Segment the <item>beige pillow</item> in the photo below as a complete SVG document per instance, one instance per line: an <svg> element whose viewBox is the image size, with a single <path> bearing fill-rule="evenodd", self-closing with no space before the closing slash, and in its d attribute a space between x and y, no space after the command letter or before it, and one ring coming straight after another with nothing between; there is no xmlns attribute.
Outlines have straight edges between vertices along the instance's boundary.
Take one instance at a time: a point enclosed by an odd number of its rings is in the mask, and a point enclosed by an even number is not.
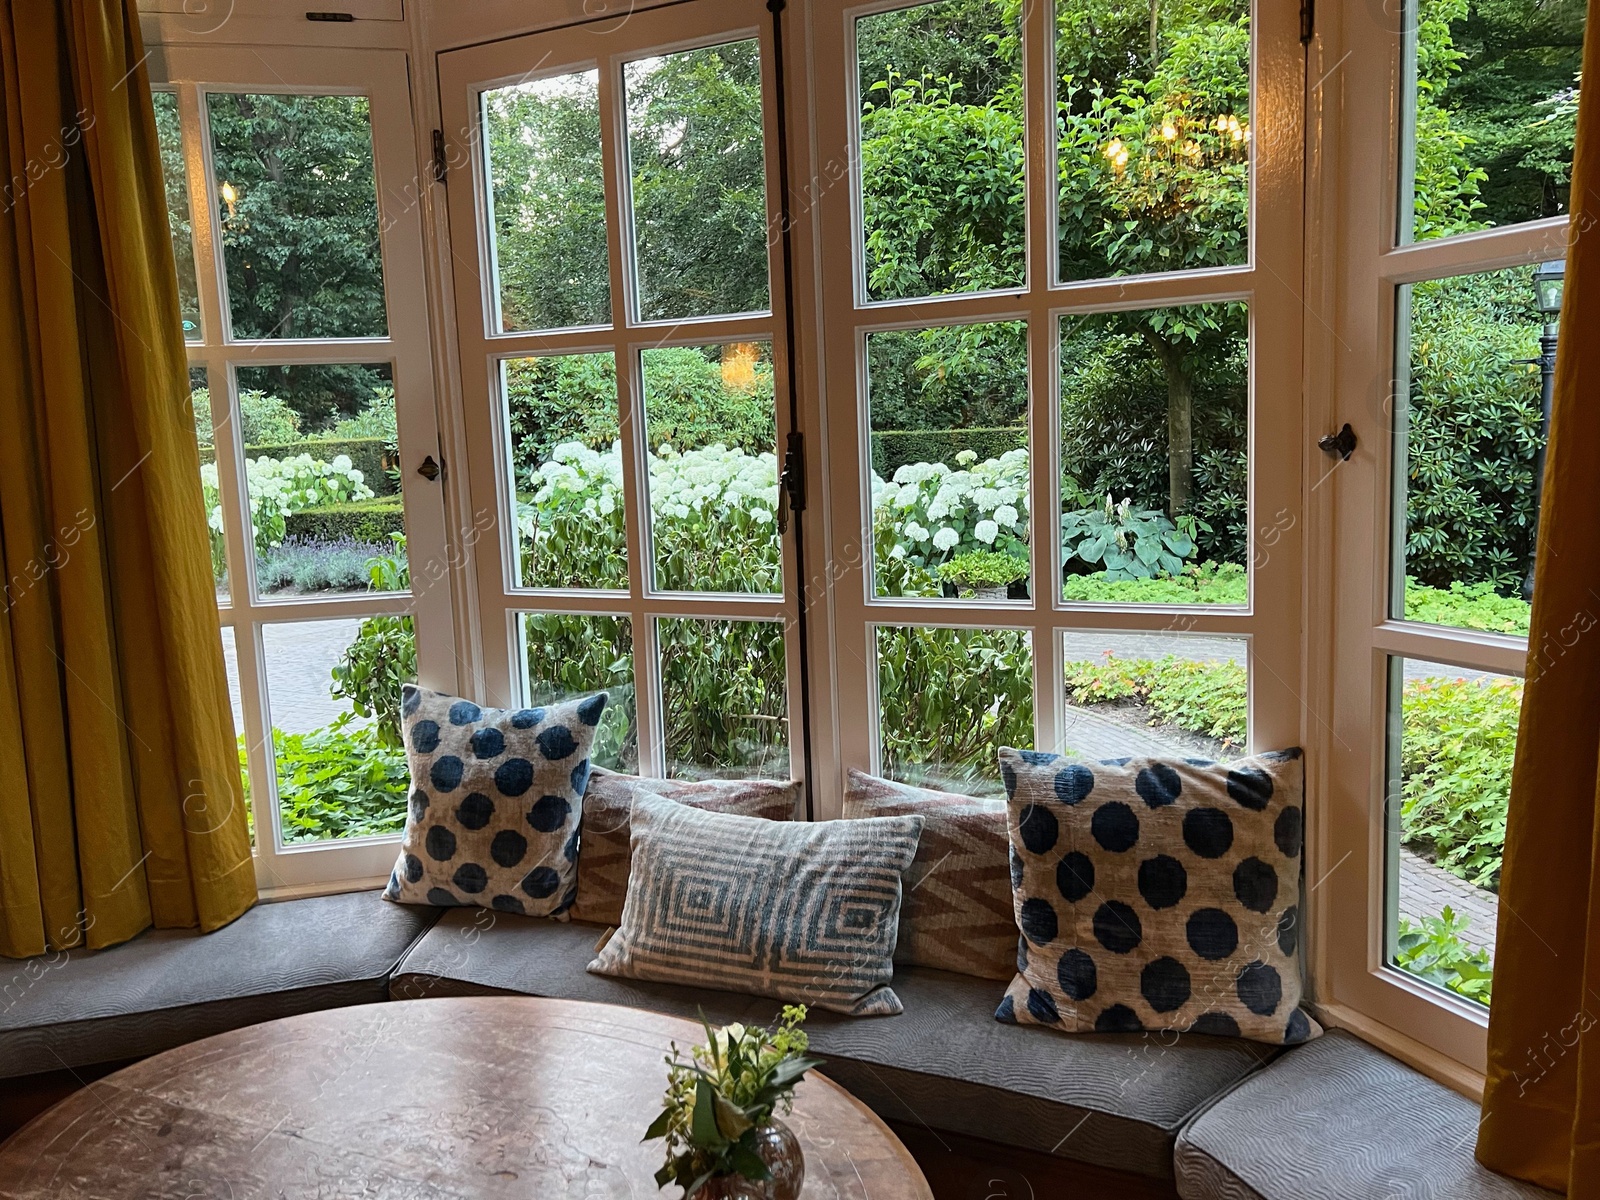
<svg viewBox="0 0 1600 1200"><path fill-rule="evenodd" d="M628 893L620 926L587 969L596 974L727 990L810 1005L853 1016L891 1015L903 1011L891 986L903 875L914 859L922 817L906 816L854 821L776 822L705 811L656 796L641 796L632 813L632 860Z"/></svg>
<svg viewBox="0 0 1600 1200"><path fill-rule="evenodd" d="M657 794L698 809L780 821L793 818L801 790L800 782L757 779L686 781L645 778L594 768L584 797L577 879L577 898L569 913L573 920L610 925L619 925L629 882L631 814L636 797Z"/></svg>
<svg viewBox="0 0 1600 1200"><path fill-rule="evenodd" d="M852 768L848 773L844 810L846 820L919 813L925 820L917 854L905 878L895 961L900 964L936 968L989 979L1010 980L1016 972L1018 942L1009 875L1006 803L899 784Z"/></svg>

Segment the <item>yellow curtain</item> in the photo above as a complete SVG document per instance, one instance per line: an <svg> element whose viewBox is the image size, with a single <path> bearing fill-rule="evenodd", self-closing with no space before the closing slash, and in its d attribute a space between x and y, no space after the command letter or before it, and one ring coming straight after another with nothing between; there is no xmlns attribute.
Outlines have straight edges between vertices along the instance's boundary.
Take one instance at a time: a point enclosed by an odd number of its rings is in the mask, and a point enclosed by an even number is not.
<svg viewBox="0 0 1600 1200"><path fill-rule="evenodd" d="M151 926L215 929L247 910L256 894L215 603L173 263L148 77L133 0L0 0L0 144L5 148L0 203L0 853L0 954L17 958L54 948L113 945Z"/></svg>
<svg viewBox="0 0 1600 1200"><path fill-rule="evenodd" d="M1600 125L1600 87L1584 87L1580 94L1566 270L1552 420L1546 459L1524 702L1513 776L1502 877L1486 1085L1476 1156L1484 1165L1584 1200L1600 1200L1600 337ZM1584 80L1600 80L1600 37L1591 24L1585 39Z"/></svg>

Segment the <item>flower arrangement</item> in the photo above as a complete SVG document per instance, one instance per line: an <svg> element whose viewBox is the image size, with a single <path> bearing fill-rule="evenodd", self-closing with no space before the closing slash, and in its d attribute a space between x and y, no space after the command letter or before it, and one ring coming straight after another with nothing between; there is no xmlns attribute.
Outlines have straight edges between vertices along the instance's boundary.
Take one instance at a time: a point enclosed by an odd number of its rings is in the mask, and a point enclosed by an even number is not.
<svg viewBox="0 0 1600 1200"><path fill-rule="evenodd" d="M807 1056L808 1038L800 1027L807 1015L804 1006L785 1006L777 1024L771 1029L732 1024L715 1030L706 1024L707 1042L691 1049L686 1058L675 1043L667 1060L669 1077L663 1110L647 1129L644 1140L665 1139L666 1161L655 1177L659 1188L673 1182L681 1185L688 1200L716 1177L739 1176L749 1180L767 1180L773 1172L758 1148L763 1129L773 1123L776 1114L790 1112L795 1087L807 1071L821 1063Z"/></svg>

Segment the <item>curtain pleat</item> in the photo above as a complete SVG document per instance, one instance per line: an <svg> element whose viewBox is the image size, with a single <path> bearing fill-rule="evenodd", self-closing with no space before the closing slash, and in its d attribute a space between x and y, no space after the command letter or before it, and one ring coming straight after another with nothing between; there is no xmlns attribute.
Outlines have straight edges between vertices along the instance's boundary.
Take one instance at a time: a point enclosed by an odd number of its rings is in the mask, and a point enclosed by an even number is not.
<svg viewBox="0 0 1600 1200"><path fill-rule="evenodd" d="M256 892L214 596L177 294L145 57L131 0L0 0L0 69L8 188L0 200L0 465L0 558L6 582L0 629L0 953L17 956L77 945L107 947L152 926L218 928L251 906Z"/></svg>
<svg viewBox="0 0 1600 1200"><path fill-rule="evenodd" d="M1600 124L1600 89L1585 87L1580 95L1567 258L1552 419L1546 458L1524 699L1512 784L1502 873L1485 1094L1476 1154L1482 1164L1583 1200L1600 1200L1600 839L1600 468L1600 300ZM1600 37L1590 23L1585 42L1585 78L1600 79Z"/></svg>

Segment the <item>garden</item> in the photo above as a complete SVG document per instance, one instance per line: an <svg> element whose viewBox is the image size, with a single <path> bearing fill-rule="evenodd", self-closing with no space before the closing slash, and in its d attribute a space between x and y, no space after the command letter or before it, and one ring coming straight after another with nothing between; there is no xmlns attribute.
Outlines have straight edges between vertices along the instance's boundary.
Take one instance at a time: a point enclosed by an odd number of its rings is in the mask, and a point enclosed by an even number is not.
<svg viewBox="0 0 1600 1200"><path fill-rule="evenodd" d="M1071 602L1242 605L1248 598L1248 312L1235 302L1075 316L1060 323L1059 513L1031 513L1027 328L1015 321L870 334L867 356L871 569L878 596L1028 598L1049 587ZM1250 126L1248 3L1238 0L1086 0L1059 9L1056 52L1060 276L1081 279L1241 263L1248 253ZM867 288L874 299L930 296L1016 285L1026 259L1019 0L941 0L860 20L860 152ZM1541 444L1538 325L1526 268L1412 285L1407 291L1403 563L1394 610L1408 619L1513 636L1529 628L1522 585L1534 548L1533 472ZM1415 236L1436 236L1563 212L1571 139L1570 101L1581 39L1533 0L1421 0ZM629 85L630 158L651 318L766 308L766 226L761 187L759 65L739 43L664 57ZM376 368L267 368L239 384L259 579L264 589L296 592L405 585L391 389ZM767 346L653 348L641 356L654 584L670 590L772 593L781 589L773 378ZM580 84L503 91L486 106L503 321L508 329L582 324L609 309L597 111ZM615 363L605 353L507 361L503 370L521 583L541 587L625 588L628 572ZM1398 765L1401 844L1430 868L1490 894L1496 887L1521 683L1412 663L1402 682ZM993 791L997 745L1032 743L1035 647L1021 630L881 627L877 647L884 768L902 777ZM286 833L296 840L392 831L403 823L403 759L393 725L400 683L415 667L408 624L391 616L364 621L331 686L352 705L349 721L277 741ZM770 623L675 619L659 628L666 759L677 773L789 772L783 628ZM1245 664L1189 654L1175 635L1168 650L1076 656L1060 684L1073 708L1224 757L1245 745ZM524 618L523 638L535 700L606 686L614 691L595 758L624 769L637 764L632 630L626 619L541 613ZM230 275L230 293L259 331L315 313L334 332L367 332L381 268L351 237L311 296ZM1399 964L1468 997L1488 999L1489 950L1451 909L1406 918L1397 935ZM238 219L224 229L257 262L280 257L294 230ZM1030 578L1029 547L1045 531L1061 540L1061 578ZM255 139L304 136L299 114L264 104ZM348 157L354 127L344 109L321 116L325 154ZM257 171L247 196L280 191L291 214L297 182Z"/></svg>

